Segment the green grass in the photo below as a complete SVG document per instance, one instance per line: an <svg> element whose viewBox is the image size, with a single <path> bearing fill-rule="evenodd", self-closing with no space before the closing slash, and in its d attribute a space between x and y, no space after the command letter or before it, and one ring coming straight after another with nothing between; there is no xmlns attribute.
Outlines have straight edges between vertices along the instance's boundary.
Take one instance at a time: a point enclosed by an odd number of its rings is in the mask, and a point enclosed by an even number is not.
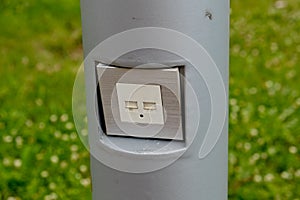
<svg viewBox="0 0 300 200"><path fill-rule="evenodd" d="M299 154L300 132L300 93L299 89L300 81L299 77L300 69L300 2L296 0L286 1L242 1L232 0L231 31L231 54L230 103L230 123L229 190L231 199L300 199L300 158Z"/></svg>
<svg viewBox="0 0 300 200"><path fill-rule="evenodd" d="M89 155L78 138L73 124L71 102L72 88L77 69L82 60L81 34L79 1L66 0L62 1L54 0L28 1L21 3L17 1L6 1L0 0L0 25L1 29L0 42L0 72L1 76L0 83L0 165L0 200L19 199L89 199L91 195L89 165Z"/></svg>
<svg viewBox="0 0 300 200"><path fill-rule="evenodd" d="M0 150L0 200L27 199L91 199L90 186L89 155L78 138L73 122L71 104L72 88L77 69L82 60L81 31L79 1L67 0L47 0L33 1L0 0ZM300 4L299 0L280 1L266 0L262 1L240 0L231 0L231 32L230 125L229 180L229 199L299 199L300 183L300 157L299 153L300 133L300 78Z"/></svg>

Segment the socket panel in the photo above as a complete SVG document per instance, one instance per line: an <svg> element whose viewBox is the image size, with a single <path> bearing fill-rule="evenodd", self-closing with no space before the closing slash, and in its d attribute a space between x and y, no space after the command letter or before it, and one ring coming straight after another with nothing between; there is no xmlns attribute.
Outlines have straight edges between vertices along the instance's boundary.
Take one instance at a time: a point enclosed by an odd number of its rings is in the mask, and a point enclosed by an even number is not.
<svg viewBox="0 0 300 200"><path fill-rule="evenodd" d="M96 66L98 85L99 83L98 103L100 120L99 121L104 132L109 136L116 136L140 138L163 139L184 141L184 136L183 127L182 96L185 92L181 91L180 75L180 71L178 67L163 69L126 68L116 67L99 64Z"/></svg>

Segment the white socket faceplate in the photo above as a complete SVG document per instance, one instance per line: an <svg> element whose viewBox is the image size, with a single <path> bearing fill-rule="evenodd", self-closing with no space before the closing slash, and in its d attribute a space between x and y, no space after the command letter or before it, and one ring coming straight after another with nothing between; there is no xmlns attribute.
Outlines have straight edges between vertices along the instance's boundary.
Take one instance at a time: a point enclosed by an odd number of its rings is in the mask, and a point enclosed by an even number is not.
<svg viewBox="0 0 300 200"><path fill-rule="evenodd" d="M163 125L164 123L163 107L161 95L161 90L159 85L149 85L133 84L117 83L116 86L117 94L119 105L120 117L122 122L136 123L153 124L158 124Z"/></svg>

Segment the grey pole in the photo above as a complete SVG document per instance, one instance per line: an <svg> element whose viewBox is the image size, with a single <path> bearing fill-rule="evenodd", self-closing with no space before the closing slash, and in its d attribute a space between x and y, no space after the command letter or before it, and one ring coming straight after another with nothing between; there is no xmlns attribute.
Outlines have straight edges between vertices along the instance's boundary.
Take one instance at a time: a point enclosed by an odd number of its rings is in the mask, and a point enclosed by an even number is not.
<svg viewBox="0 0 300 200"><path fill-rule="evenodd" d="M222 109L227 110L226 104L228 91L229 27L229 0L81 0L83 42L85 58L85 69L89 139L91 150L92 191L94 200L200 200L216 200L227 199L227 172L228 144L227 113L223 121L219 121L220 135L214 125L210 131L210 122L222 114ZM190 52L192 59L188 59L183 55L179 55L180 48L190 49L177 40L168 43L178 51L169 52L165 49L146 48L142 49L134 49L114 59L110 59L105 49L110 52L116 52L120 49L125 49L126 41L119 43L119 49L113 42L106 40L114 35L116 41L124 35L115 36L127 30L124 37L130 34L130 30L138 30L131 33L136 34L128 44L149 44L138 37L140 33L151 33L157 45L160 36L154 34L159 33L160 27L163 35L175 33L175 36L161 40L162 46L166 40L182 36L200 44L204 48L199 54L199 59L203 61L203 70L199 62L193 62L193 51ZM220 98L216 101L211 99L218 96L217 84L220 77L224 87L225 99ZM160 93L158 100L140 103L138 98L155 98L146 95ZM138 117L134 119L134 109L140 109L140 106L144 106L145 117L137 110ZM201 149L208 149L206 154L201 157ZM143 88L139 94L134 87ZM138 97L137 100L125 100L132 97ZM211 148L204 146L205 142L209 143ZM135 91L130 95L126 96L131 90ZM215 73L214 66L218 70L219 74ZM98 48L103 42L105 47ZM111 47L104 44L113 44ZM210 137L212 134L219 137ZM149 116L149 121L144 121ZM149 88L143 87L149 84ZM194 66L198 63L200 67Z"/></svg>

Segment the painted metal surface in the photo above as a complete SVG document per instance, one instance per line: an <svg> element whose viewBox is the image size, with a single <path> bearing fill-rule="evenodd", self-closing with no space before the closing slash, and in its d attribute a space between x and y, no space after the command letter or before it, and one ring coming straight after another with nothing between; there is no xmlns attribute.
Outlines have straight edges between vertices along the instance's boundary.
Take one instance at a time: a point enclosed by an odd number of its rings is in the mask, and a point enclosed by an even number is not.
<svg viewBox="0 0 300 200"><path fill-rule="evenodd" d="M97 54L97 50L92 50L100 43L114 35L127 30L146 27L158 27L178 31L188 36L203 46L217 66L228 95L229 23L229 0L223 0L124 0L81 0L83 41L85 57L85 71L87 91L87 101L89 132L92 152L91 159L93 194L93 200L139 200L143 199L164 200L216 200L227 199L227 156L228 140L227 117L218 142L206 157L199 159L199 150L204 140L212 116L211 111L212 103L207 83L198 71L202 71L180 56L162 50L152 49L143 49L130 52L125 54L112 62L115 66L130 67L148 63L160 63L166 66L185 66L184 77L191 86L185 86L185 92L183 110L185 122L184 133L187 137L184 144L179 142L172 143L169 149L161 149L169 141L131 139L125 138L107 138L99 125L100 118L96 116L94 111L98 109L95 103L95 91L97 87L95 62L101 62L108 64L106 59ZM138 167L167 161L179 153L178 159L163 168L146 172L138 171ZM112 167L120 160L128 161L127 167L132 167L132 170L123 170L117 167L111 168L108 163L111 159ZM196 118L194 116L197 111L201 115L196 133L190 131ZM156 153L147 153L145 146L153 147L159 143ZM100 162L97 154L103 155L105 162ZM200 108L194 107L193 97ZM111 143L123 148L115 149ZM217 79L217 75L211 74L211 76Z"/></svg>

